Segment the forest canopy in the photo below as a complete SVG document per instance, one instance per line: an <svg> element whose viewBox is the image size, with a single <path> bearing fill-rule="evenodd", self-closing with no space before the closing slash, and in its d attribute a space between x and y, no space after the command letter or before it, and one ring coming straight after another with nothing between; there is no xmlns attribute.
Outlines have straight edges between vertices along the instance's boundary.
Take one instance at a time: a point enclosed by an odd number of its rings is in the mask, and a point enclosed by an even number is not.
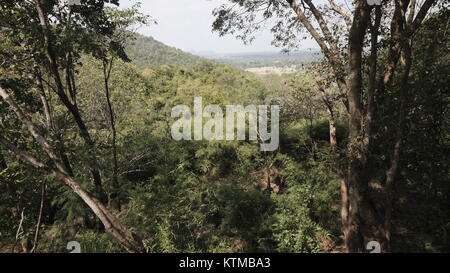
<svg viewBox="0 0 450 273"><path fill-rule="evenodd" d="M262 26L261 20L273 23L274 44L292 51L305 35L314 36L324 58L312 58L303 69L287 74L257 75L169 47L151 37L136 33L136 26L155 23L137 5L127 9L118 8L119 1L81 0L81 5L69 5L64 1L42 0L0 2L0 252L67 252L67 242L79 241L82 252L137 252L160 253L193 252L279 252L283 253L366 252L367 242L378 241L383 252L450 252L450 195L449 34L450 13L446 1L382 1L382 6L368 5L366 1L355 1L348 9L334 1L316 7L313 1L250 0L246 1L231 0L214 11L215 21L211 29L222 35L233 35L249 43ZM171 109L178 104L192 106L195 97L203 97L203 105L280 105L280 146L275 152L264 152L257 141L175 141L171 135ZM286 54L286 64L293 62Z"/></svg>

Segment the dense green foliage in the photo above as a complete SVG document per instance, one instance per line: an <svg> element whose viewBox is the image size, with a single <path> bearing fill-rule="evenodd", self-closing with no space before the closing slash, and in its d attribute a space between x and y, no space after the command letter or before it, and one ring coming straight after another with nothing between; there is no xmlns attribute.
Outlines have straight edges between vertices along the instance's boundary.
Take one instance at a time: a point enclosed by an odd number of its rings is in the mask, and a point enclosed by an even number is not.
<svg viewBox="0 0 450 273"><path fill-rule="evenodd" d="M157 252L198 251L226 252L231 251L320 251L319 238L328 238L330 229L337 233L336 212L327 211L329 206L336 200L337 182L331 173L320 165L306 153L302 162L295 158L300 156L291 150L271 156L260 153L257 143L225 142L174 142L170 135L170 109L179 103L192 104L192 96L202 96L206 103L224 105L234 103L253 104L256 97L261 103L271 95L261 82L253 76L222 65L204 62L190 69L173 66L149 67L141 75L131 64L119 63L113 67L111 84L113 101L116 108L119 150L121 197L127 204L119 215L124 222L138 229L141 235L148 240L150 249ZM105 237L97 233L91 215L80 201L62 187L52 187L52 191L61 193L53 197L47 189L49 211L55 210L55 215L47 219L46 223L71 223L67 229L61 229L58 225L48 229L45 236L58 237L62 240L75 239L85 243L86 251L118 251ZM79 76L79 102L96 142L107 141L98 149L105 159L101 164L106 174L110 172L108 137L105 102L103 98L100 71L101 63L85 56ZM2 185L10 185L5 181L15 181L13 185L20 183L18 171L11 166L2 174ZM39 189L37 185L33 197L27 198L25 204L11 200L11 204L23 208L37 207L33 202L39 203ZM73 161L83 160L77 142L67 142L67 151ZM266 190L264 172L269 163L273 169L274 189ZM44 251L59 250L64 247L63 242L50 240L48 244L42 243L40 249ZM2 241L7 242L11 237L17 222L12 221L1 226L10 233L2 234ZM297 146L312 145L305 134L303 141L292 135L289 143ZM37 211L27 211L26 230L32 230ZM7 191L7 196L24 197L32 193L20 192L20 188ZM79 181L85 180L82 166L75 166ZM15 219L10 210L6 210L3 219ZM313 221L312 217L327 218L322 222ZM84 232L69 231L80 226ZM26 183L34 183L26 178Z"/></svg>
<svg viewBox="0 0 450 273"><path fill-rule="evenodd" d="M297 161L298 154L288 150L284 153L280 152L275 155L267 155L260 152L257 143L239 142L176 142L171 139L169 126L172 122L170 115L171 108L178 104L191 105L193 96L203 96L205 105L211 103L222 105L237 103L247 104L255 103L255 98L261 102L274 96L254 76L237 71L226 66L205 62L190 69L171 66L151 67L144 70L143 75L123 80L121 84L119 79L134 69L128 65L118 65L113 74L118 81L114 80L117 92L130 91L125 94L112 93L118 108L127 112L118 119L120 151L120 173L124 174L121 181L124 200L129 200L127 207L121 212L124 222L139 229L140 234L146 239L152 252L173 252L190 251L194 252L287 251L321 251L320 239L328 240L331 232L338 234L337 210L329 212L328 206L337 203L338 184L334 176L306 152L302 161ZM305 130L304 141L294 136L289 141L295 146L309 145L306 126L296 127ZM270 190L266 189L265 168L271 165L271 179L275 182ZM92 98L98 97L92 92L94 85L88 84ZM130 101L122 106L117 99ZM129 82L134 83L128 88L121 85ZM312 220L312 216L321 219L320 223ZM85 65L84 69L96 69L95 65L89 67ZM86 75L97 74L92 71L86 70ZM93 116L101 117L102 113L96 112ZM324 146L322 152L328 149Z"/></svg>
<svg viewBox="0 0 450 273"><path fill-rule="evenodd" d="M158 41L151 37L147 37L137 33L133 35L133 39L128 42L126 48L126 52L136 66L140 68L144 68L149 65L161 65L170 64L182 66L192 66L202 61L202 58L182 51L176 48L168 46Z"/></svg>
<svg viewBox="0 0 450 273"><path fill-rule="evenodd" d="M306 70L295 74L258 76L221 64L203 59L166 46L150 38L138 35L125 50L132 62L127 62L121 47L115 48L114 40L104 43L90 32L82 38L96 43L84 44L82 39L73 44L82 48L78 52L74 80L77 84L76 102L94 144L89 146L78 132L76 123L48 83L45 88L55 125L52 131L45 127L43 106L40 100L39 85L33 81L33 62L15 62L28 54L30 49L16 43L23 42L41 48L43 41L31 42L22 33L34 34L36 30L23 27L18 38L15 32L0 31L0 85L5 86L55 147L71 162L73 179L90 192L96 191L91 175L92 159L89 155L94 149L98 159L96 164L102 175L107 207L128 227L143 239L145 251L153 252L342 252L340 213L340 180L336 172L337 160L330 150L328 111L317 91L315 80L319 71L312 65ZM449 153L449 61L448 16L447 12L434 15L420 31L413 50L414 60L409 83L410 95L400 172L397 176L393 251L449 251L450 214ZM105 229L83 200L44 168L33 168L18 159L17 155L0 144L0 252L23 251L29 251L38 226L36 252L66 252L67 241L79 241L83 252L120 252L125 251ZM281 104L280 148L274 152L261 152L256 141L174 141L170 133L172 107L181 104L192 106L193 97L203 97L203 105L212 104L223 106L231 104ZM399 84L393 84L387 92L385 108L378 109L386 120L376 136L372 161L375 180L371 184L370 194L377 196L383 186L384 172L390 161L381 150L392 147L398 112ZM0 134L45 163L50 162L5 101L0 99ZM342 148L346 145L348 115L344 106L336 107L337 137ZM112 64L109 82L109 93L117 136L112 141L111 112L105 92L105 59ZM114 149L117 153L117 185L114 184ZM50 72L43 70L43 79L51 82ZM55 32L62 37L53 37L57 41L66 41L63 32ZM22 19L33 15L17 9ZM2 14L0 19L5 20L14 14ZM43 67L47 61L42 53ZM13 1L7 1L12 11ZM121 206L113 206L118 200ZM379 204L373 204L382 212Z"/></svg>

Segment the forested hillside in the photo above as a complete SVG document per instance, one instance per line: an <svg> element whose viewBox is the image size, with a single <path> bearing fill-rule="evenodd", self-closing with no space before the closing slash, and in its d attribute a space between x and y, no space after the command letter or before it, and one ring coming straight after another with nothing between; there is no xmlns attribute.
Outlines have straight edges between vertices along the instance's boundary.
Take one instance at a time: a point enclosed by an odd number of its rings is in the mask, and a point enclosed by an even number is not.
<svg viewBox="0 0 450 273"><path fill-rule="evenodd" d="M192 66L202 61L202 58L180 50L176 48L168 46L158 41L151 37L147 37L138 33L134 33L127 43L125 49L126 53L137 67L144 68L150 65L159 65L170 64L182 66Z"/></svg>
<svg viewBox="0 0 450 273"><path fill-rule="evenodd" d="M257 75L191 55L130 31L137 24L146 23L146 18L136 6L123 10L105 6L105 1L82 1L86 6L69 7L61 2L5 0L0 6L0 252L41 253L68 252L68 242L78 242L83 253L145 252L150 253L204 252L221 253L308 253L367 252L367 242L379 242L382 252L450 252L450 181L449 48L449 9L444 5L431 5L408 21L397 5L370 8L365 2L355 1L355 23L335 28L350 45L331 39L320 62L308 63L300 73ZM194 109L194 97L203 98L203 106L216 105L224 109L229 105L279 105L279 147L273 151L262 151L259 145L265 141L260 134L256 140L175 140L170 129L177 120L172 114L173 107L182 105ZM253 13L261 10L261 0L248 0L242 8L247 20L228 21L229 7L218 13L213 29L222 33L248 31L240 23L252 24ZM364 39L366 34L346 33L365 20L371 20L371 11L377 19L370 27L375 36L377 23L381 30L390 28L392 15L408 27L401 41L384 31L383 38ZM269 14L285 21L292 7L282 1ZM200 126L219 116L200 117ZM311 11L315 8L311 1L304 1ZM243 1L233 1L231 5L244 5ZM278 39L294 37L285 33ZM276 119L271 113L270 124Z"/></svg>

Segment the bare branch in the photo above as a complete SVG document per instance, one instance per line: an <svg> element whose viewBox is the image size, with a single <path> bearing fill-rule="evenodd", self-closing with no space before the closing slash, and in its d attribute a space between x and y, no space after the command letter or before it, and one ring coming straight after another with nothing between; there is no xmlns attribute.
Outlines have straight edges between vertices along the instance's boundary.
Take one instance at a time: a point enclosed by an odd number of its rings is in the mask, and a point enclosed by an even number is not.
<svg viewBox="0 0 450 273"><path fill-rule="evenodd" d="M410 35L414 33L420 25L428 13L428 12L431 8L436 2L436 0L426 0L418 12L416 17L412 23L409 27L408 32Z"/></svg>
<svg viewBox="0 0 450 273"><path fill-rule="evenodd" d="M383 91L386 85L392 80L394 73L401 51L402 46L401 43L406 39L412 36L423 21L431 7L436 3L436 0L426 0L422 6L417 14L416 18L411 23L406 26L407 30L403 30L403 27L406 23L406 16L403 11L407 9L407 6L401 1L398 0L394 2L396 5L391 25L391 39L392 37L391 45L389 49L388 58L385 63L385 67L384 72L381 77L379 81L379 88ZM412 18L408 18L408 20L412 20Z"/></svg>
<svg viewBox="0 0 450 273"><path fill-rule="evenodd" d="M324 53L324 54L328 55L329 51L330 51L328 47L324 41L324 37L321 36L316 30L300 7L297 4L295 0L286 0L297 15L301 23L302 23L318 44Z"/></svg>
<svg viewBox="0 0 450 273"><path fill-rule="evenodd" d="M330 5L331 9L340 15L344 20L346 24L348 30L350 29L352 24L352 20L349 13L343 8L335 3L333 0L329 0Z"/></svg>
<svg viewBox="0 0 450 273"><path fill-rule="evenodd" d="M343 66L337 44L337 41L330 32L326 23L322 16L310 0L305 1L314 15L319 24L324 36L321 35L314 27L310 21L302 10L297 4L295 0L286 0L292 9L293 9L301 23L302 23L320 47L325 56L328 58L332 65L332 68L334 72L339 89L343 92L346 92L347 87L343 74L342 76ZM329 47L325 42L326 40L329 44Z"/></svg>
<svg viewBox="0 0 450 273"><path fill-rule="evenodd" d="M410 25L412 24L415 14L416 4L416 0L412 0L410 4L409 13L407 21L407 24Z"/></svg>

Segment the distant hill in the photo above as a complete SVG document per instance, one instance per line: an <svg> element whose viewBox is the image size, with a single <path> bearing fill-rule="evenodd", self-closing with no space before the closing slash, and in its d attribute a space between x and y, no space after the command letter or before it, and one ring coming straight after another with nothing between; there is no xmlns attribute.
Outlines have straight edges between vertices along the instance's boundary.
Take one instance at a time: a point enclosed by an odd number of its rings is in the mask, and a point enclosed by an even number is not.
<svg viewBox="0 0 450 273"><path fill-rule="evenodd" d="M201 57L190 54L174 47L171 47L160 42L151 37L147 37L140 34L135 34L135 39L129 42L125 50L128 56L136 66L142 69L150 65L155 65L157 66L167 64L172 64L180 66L192 66L206 60Z"/></svg>
<svg viewBox="0 0 450 273"><path fill-rule="evenodd" d="M294 70L303 69L313 62L320 60L323 56L320 51L314 50L308 50L293 52L289 54L283 54L279 52L263 52L245 53L223 54L216 53L212 51L208 52L195 52L196 55L186 52L174 47L169 46L150 37L135 33L134 39L129 42L125 50L128 56L138 68L143 69L151 65L157 66L171 64L183 67L191 67L207 60L226 64L241 70L246 70L257 74L261 73L252 70L257 69L267 71L270 73L278 73L279 68L286 70ZM273 68L278 71L273 72Z"/></svg>
<svg viewBox="0 0 450 273"><path fill-rule="evenodd" d="M253 68L281 67L285 68L294 66L301 67L308 65L312 62L318 61L323 58L323 54L317 50L305 50L301 51L297 51L286 54L279 52L262 52L246 53L224 54L211 54L205 57L212 60L230 65L236 68L245 70Z"/></svg>

